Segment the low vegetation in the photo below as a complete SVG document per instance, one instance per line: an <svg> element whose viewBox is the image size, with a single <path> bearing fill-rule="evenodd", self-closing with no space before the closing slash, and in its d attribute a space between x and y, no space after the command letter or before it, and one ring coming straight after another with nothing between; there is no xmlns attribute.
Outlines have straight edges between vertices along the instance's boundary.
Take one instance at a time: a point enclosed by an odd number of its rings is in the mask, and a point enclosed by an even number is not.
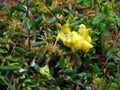
<svg viewBox="0 0 120 90"><path fill-rule="evenodd" d="M13 0L7 1L9 0L1 0L0 7L0 90L119 90L120 88L120 2L116 0L19 0L17 1Z"/></svg>

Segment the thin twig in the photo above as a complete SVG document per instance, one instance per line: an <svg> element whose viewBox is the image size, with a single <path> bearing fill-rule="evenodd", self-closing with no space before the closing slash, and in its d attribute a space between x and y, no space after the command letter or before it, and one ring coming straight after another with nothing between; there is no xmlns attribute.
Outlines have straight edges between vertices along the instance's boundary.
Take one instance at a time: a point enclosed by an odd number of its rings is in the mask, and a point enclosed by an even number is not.
<svg viewBox="0 0 120 90"><path fill-rule="evenodd" d="M60 24L61 24L60 20L57 18L55 14L53 14L52 10L51 10L47 4L46 4L44 0L42 0L42 1L49 11L50 11L51 15L53 15Z"/></svg>
<svg viewBox="0 0 120 90"><path fill-rule="evenodd" d="M30 37L30 30L28 30L28 50L30 51L31 50ZM26 4L27 2L26 6L27 6L26 11L26 15L28 18L32 18L29 16L29 7L28 9L29 0L26 0Z"/></svg>
<svg viewBox="0 0 120 90"><path fill-rule="evenodd" d="M44 47L43 45L42 48L41 46L38 52L34 58L35 61L39 56L42 49L43 51Z"/></svg>
<svg viewBox="0 0 120 90"><path fill-rule="evenodd" d="M11 51L10 55L11 57L13 53L15 48L16 48L16 47L18 43L19 37L20 39L20 33L17 38L17 40L14 45ZM22 26L22 21L21 23L20 21L20 26ZM20 28L22 31L22 27ZM18 32L20 32L19 30Z"/></svg>
<svg viewBox="0 0 120 90"><path fill-rule="evenodd" d="M19 35L17 39L17 40L14 45L11 51L10 55L11 57L13 53L15 48L16 48L16 47L18 43Z"/></svg>
<svg viewBox="0 0 120 90"><path fill-rule="evenodd" d="M110 59L109 57L108 57L105 62L101 69L99 70L102 71Z"/></svg>
<svg viewBox="0 0 120 90"><path fill-rule="evenodd" d="M29 0L26 0L27 5L28 7Z"/></svg>
<svg viewBox="0 0 120 90"><path fill-rule="evenodd" d="M50 60L51 59L53 55L50 55L46 60L46 65L48 65Z"/></svg>
<svg viewBox="0 0 120 90"><path fill-rule="evenodd" d="M28 30L28 41L29 51L31 51L31 47L30 36L30 30Z"/></svg>

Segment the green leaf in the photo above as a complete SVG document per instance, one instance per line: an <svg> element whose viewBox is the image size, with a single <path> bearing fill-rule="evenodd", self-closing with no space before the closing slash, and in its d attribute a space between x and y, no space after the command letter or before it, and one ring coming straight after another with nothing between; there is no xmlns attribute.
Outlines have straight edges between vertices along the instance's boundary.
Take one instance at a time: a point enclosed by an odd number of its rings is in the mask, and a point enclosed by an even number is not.
<svg viewBox="0 0 120 90"><path fill-rule="evenodd" d="M119 32L118 26L114 25L114 29L113 27L115 34L116 34L120 33Z"/></svg>
<svg viewBox="0 0 120 90"><path fill-rule="evenodd" d="M35 22L38 26L43 20L43 17L42 16L38 16L35 20Z"/></svg>
<svg viewBox="0 0 120 90"><path fill-rule="evenodd" d="M77 4L79 4L83 2L83 0L77 0Z"/></svg>
<svg viewBox="0 0 120 90"><path fill-rule="evenodd" d="M53 5L52 4L52 1L54 0L46 0L46 4L49 6Z"/></svg>
<svg viewBox="0 0 120 90"><path fill-rule="evenodd" d="M115 15L116 19L115 17L116 22L120 25L120 19L117 15L116 13Z"/></svg>
<svg viewBox="0 0 120 90"><path fill-rule="evenodd" d="M83 18L85 16L82 14L78 13L76 16L79 18Z"/></svg>
<svg viewBox="0 0 120 90"><path fill-rule="evenodd" d="M116 56L114 56L114 60L120 62L120 57Z"/></svg>
<svg viewBox="0 0 120 90"><path fill-rule="evenodd" d="M40 68L38 64L37 65L34 59L33 60L30 65L32 67L33 67L37 72Z"/></svg>
<svg viewBox="0 0 120 90"><path fill-rule="evenodd" d="M10 61L13 60L12 56L7 56L3 59Z"/></svg>
<svg viewBox="0 0 120 90"><path fill-rule="evenodd" d="M11 35L14 37L16 37L27 38L29 36L27 34L20 32L15 32Z"/></svg>
<svg viewBox="0 0 120 90"><path fill-rule="evenodd" d="M101 84L102 82L101 78L98 77L94 79L93 82L95 84Z"/></svg>
<svg viewBox="0 0 120 90"><path fill-rule="evenodd" d="M16 5L18 4L15 5L11 7L11 11L14 12L16 10L20 12L25 12L26 10L24 9L26 8L22 6L24 5Z"/></svg>
<svg viewBox="0 0 120 90"><path fill-rule="evenodd" d="M105 5L102 10L104 14L108 14L109 13L109 9L108 6Z"/></svg>
<svg viewBox="0 0 120 90"><path fill-rule="evenodd" d="M8 6L6 2L3 3L7 11L8 17L9 18L10 18L12 14L11 13L10 7Z"/></svg>
<svg viewBox="0 0 120 90"><path fill-rule="evenodd" d="M31 44L32 47L37 47L43 45L47 44L46 43L45 41L39 41L41 42L36 42Z"/></svg>
<svg viewBox="0 0 120 90"><path fill-rule="evenodd" d="M20 47L16 47L15 50L21 54L25 54L27 51L24 49Z"/></svg>
<svg viewBox="0 0 120 90"><path fill-rule="evenodd" d="M6 2L3 3L7 11L10 12L10 8Z"/></svg>
<svg viewBox="0 0 120 90"><path fill-rule="evenodd" d="M63 11L65 14L69 14L69 11L67 9L63 9Z"/></svg>
<svg viewBox="0 0 120 90"><path fill-rule="evenodd" d="M94 24L92 25L96 25L100 23L103 18L103 15L101 14L97 15L99 14L97 14L92 23Z"/></svg>
<svg viewBox="0 0 120 90"><path fill-rule="evenodd" d="M64 64L64 58L65 57L61 56L59 61L56 65L55 67L58 67Z"/></svg>
<svg viewBox="0 0 120 90"><path fill-rule="evenodd" d="M112 56L112 54L111 50L108 50L106 54L106 58L107 57L111 58Z"/></svg>
<svg viewBox="0 0 120 90"><path fill-rule="evenodd" d="M112 6L113 5L109 2L107 2L103 5L105 6L101 9L104 9L102 10L105 15L106 13L106 15L110 13L110 9Z"/></svg>
<svg viewBox="0 0 120 90"><path fill-rule="evenodd" d="M26 21L26 25L29 30L31 29L34 23L32 19L31 18L27 18Z"/></svg>
<svg viewBox="0 0 120 90"><path fill-rule="evenodd" d="M26 72L24 71L28 71L26 69L22 68L20 68L19 71L21 73Z"/></svg>
<svg viewBox="0 0 120 90"><path fill-rule="evenodd" d="M50 66L46 65L42 67L39 69L40 74L44 76L45 77L50 80L52 78L49 67Z"/></svg>
<svg viewBox="0 0 120 90"><path fill-rule="evenodd" d="M111 82L111 87L115 89L119 88L118 87L118 84L114 82L112 84Z"/></svg>
<svg viewBox="0 0 120 90"><path fill-rule="evenodd" d="M16 90L13 85L9 82L8 78L4 77L0 75L0 82L2 80L10 89L11 90Z"/></svg>
<svg viewBox="0 0 120 90"><path fill-rule="evenodd" d="M29 9L32 13L37 13L37 11L35 7L37 6L35 6Z"/></svg>
<svg viewBox="0 0 120 90"><path fill-rule="evenodd" d="M104 86L102 90L110 90L110 86L111 87L109 83L104 83Z"/></svg>
<svg viewBox="0 0 120 90"><path fill-rule="evenodd" d="M31 79L25 79L24 82L27 83L31 83L32 82Z"/></svg>
<svg viewBox="0 0 120 90"><path fill-rule="evenodd" d="M74 26L79 24L81 22L79 21L74 21L76 22L72 22L70 25L70 26Z"/></svg>
<svg viewBox="0 0 120 90"><path fill-rule="evenodd" d="M3 54L7 54L9 52L7 50L1 49L0 48L0 53Z"/></svg>
<svg viewBox="0 0 120 90"><path fill-rule="evenodd" d="M120 57L120 51L118 51L117 54L118 57Z"/></svg>
<svg viewBox="0 0 120 90"><path fill-rule="evenodd" d="M53 9L52 13L55 14L62 12L62 9L59 7L57 7Z"/></svg>
<svg viewBox="0 0 120 90"><path fill-rule="evenodd" d="M67 74L71 74L72 73L72 69L70 68L68 68L63 71Z"/></svg>
<svg viewBox="0 0 120 90"><path fill-rule="evenodd" d="M86 5L91 5L93 1L91 0L83 0L83 5L88 6Z"/></svg>
<svg viewBox="0 0 120 90"><path fill-rule="evenodd" d="M46 52L45 51L41 51L37 60L36 61L37 65L38 64L44 59Z"/></svg>
<svg viewBox="0 0 120 90"><path fill-rule="evenodd" d="M114 5L115 10L120 10L120 2L118 2L115 4Z"/></svg>
<svg viewBox="0 0 120 90"><path fill-rule="evenodd" d="M72 10L72 4L70 2L68 5L68 9L71 10Z"/></svg>
<svg viewBox="0 0 120 90"><path fill-rule="evenodd" d="M118 40L117 43L117 47L120 47L120 40Z"/></svg>
<svg viewBox="0 0 120 90"><path fill-rule="evenodd" d="M48 24L52 24L55 23L56 19L55 17L51 17L48 21Z"/></svg>
<svg viewBox="0 0 120 90"><path fill-rule="evenodd" d="M0 3L0 8L4 7L4 4L2 3Z"/></svg>
<svg viewBox="0 0 120 90"><path fill-rule="evenodd" d="M76 75L80 77L80 78L84 78L87 74L84 72L80 73Z"/></svg>
<svg viewBox="0 0 120 90"><path fill-rule="evenodd" d="M25 54L27 56L35 56L36 55L36 51L30 51Z"/></svg>
<svg viewBox="0 0 120 90"><path fill-rule="evenodd" d="M107 22L115 23L116 22L114 17L109 16L106 18Z"/></svg>
<svg viewBox="0 0 120 90"><path fill-rule="evenodd" d="M33 67L37 66L36 65L35 60L32 61L30 66Z"/></svg>
<svg viewBox="0 0 120 90"><path fill-rule="evenodd" d="M109 62L106 66L106 69L110 68L113 69L111 68L116 68L116 65L112 62L113 63Z"/></svg>
<svg viewBox="0 0 120 90"><path fill-rule="evenodd" d="M96 64L90 64L91 69L92 68L95 73L96 71L96 73L100 71L100 70L99 66L95 63Z"/></svg>
<svg viewBox="0 0 120 90"><path fill-rule="evenodd" d="M17 70L21 68L18 66L0 66L0 70Z"/></svg>

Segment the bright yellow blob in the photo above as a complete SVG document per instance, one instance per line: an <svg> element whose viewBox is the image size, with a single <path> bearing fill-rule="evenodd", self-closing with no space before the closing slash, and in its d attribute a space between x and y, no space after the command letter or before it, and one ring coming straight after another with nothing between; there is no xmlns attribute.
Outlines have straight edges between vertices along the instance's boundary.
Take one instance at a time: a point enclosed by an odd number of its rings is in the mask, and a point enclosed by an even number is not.
<svg viewBox="0 0 120 90"><path fill-rule="evenodd" d="M69 23L64 24L62 27L61 25L61 29L58 34L56 38L58 40L56 41L61 40L62 41L64 45L72 49L73 52L78 50L82 50L86 52L90 51L88 50L90 49L94 46L91 44L92 40L90 36L89 35L89 30L91 29L87 29L85 25L83 24L80 25L79 28L78 32L74 31L71 32L69 27Z"/></svg>

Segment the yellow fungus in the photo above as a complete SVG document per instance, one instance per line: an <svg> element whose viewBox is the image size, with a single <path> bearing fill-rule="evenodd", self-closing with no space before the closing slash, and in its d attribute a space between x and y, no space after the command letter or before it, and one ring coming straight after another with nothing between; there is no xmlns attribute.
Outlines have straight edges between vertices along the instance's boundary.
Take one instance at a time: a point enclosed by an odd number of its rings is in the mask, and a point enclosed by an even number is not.
<svg viewBox="0 0 120 90"><path fill-rule="evenodd" d="M86 52L88 52L93 46L91 43L92 40L90 36L89 35L89 29L90 31L89 27L88 30L84 24L81 24L79 27L79 28L78 32L74 31L71 32L69 27L69 23L68 22L62 26L61 25L61 29L58 34L56 39L58 40L56 41L61 40L62 41L64 45L72 49L73 52L78 50L82 50Z"/></svg>

